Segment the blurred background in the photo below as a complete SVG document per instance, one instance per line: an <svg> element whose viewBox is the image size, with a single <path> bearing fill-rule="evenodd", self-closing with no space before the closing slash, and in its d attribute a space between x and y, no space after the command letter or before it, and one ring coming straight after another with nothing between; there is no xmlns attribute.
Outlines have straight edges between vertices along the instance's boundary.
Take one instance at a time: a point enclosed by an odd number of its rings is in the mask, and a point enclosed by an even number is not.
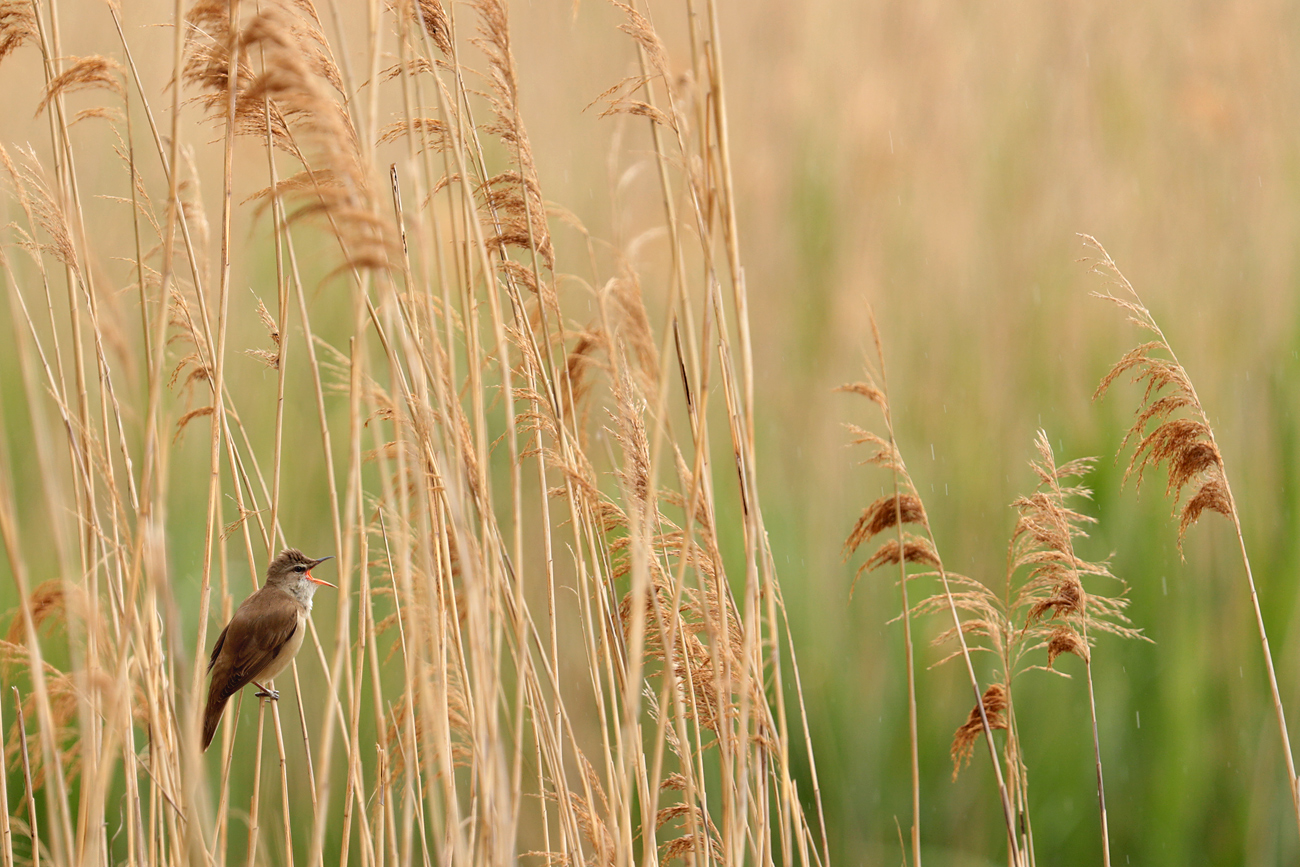
<svg viewBox="0 0 1300 867"><path fill-rule="evenodd" d="M1096 235L1141 294L1189 372L1214 426L1237 499L1287 708L1300 723L1300 596L1296 593L1300 358L1296 241L1300 224L1300 9L1289 3L954 3L832 1L720 3L733 169L754 339L761 495L793 632L834 864L899 863L911 811L905 681L897 586L888 575L865 575L850 602L849 587L861 557L845 563L841 547L859 512L891 483L846 446L845 422L884 432L876 408L833 387L862 378L873 306L882 332L895 424L947 566L997 587L1004 581L1012 499L1032 490L1033 434L1045 428L1060 460L1100 455L1087 513L1100 520L1080 554L1102 560L1129 583L1130 617L1154 644L1100 637L1093 663L1114 864L1294 864L1300 851L1251 608L1231 527L1215 514L1188 532L1183 560L1159 477L1138 493L1113 460L1142 394L1123 383L1097 404L1091 394L1111 363L1145 337L1090 291L1103 289L1077 233ZM599 118L598 94L637 68L617 8L589 1L511 5L520 99L545 199L572 213L599 242L598 259L626 256L638 271L656 329L663 324L662 208L643 121ZM1099 864L1100 847L1086 690L1078 659L1058 663L1072 680L1032 671L1016 683L1039 863ZM929 668L947 652L924 644L945 622L917 621L924 856L939 864L995 864L1005 860L1000 808L985 754L953 781L948 743L971 707L970 689L957 665ZM205 490L188 490L187 478L205 478L208 442L198 430L173 456L170 552L178 581L196 581ZM9 147L47 135L35 112L40 67L29 49L0 67L2 136ZM22 456L33 448L14 343L0 346L4 427L21 491ZM166 4L130 3L130 39L160 47L137 58L146 74L165 81L169 64ZM70 54L113 53L98 3L63 33ZM592 282L584 238L554 220L559 271ZM105 127L83 132L105 163L81 167L121 195L121 170ZM688 24L675 3L649 7L676 69L690 70L674 39ZM330 536L308 513L285 514L286 532L308 550ZM274 390L273 379L255 361L230 367L231 387ZM231 346L266 343L250 303L232 327ZM235 298L256 285L267 258L237 262ZM344 334L350 314L321 303L317 331ZM23 516L28 550L41 550L42 516ZM320 481L302 458L303 498L318 496ZM221 153L199 133L193 141L200 164ZM129 226L104 224L101 231L130 245ZM9 581L0 584L0 606L15 604Z"/></svg>
<svg viewBox="0 0 1300 867"><path fill-rule="evenodd" d="M1296 476L1300 374L1295 241L1300 223L1299 11L1291 4L983 4L923 2L722 4L731 137L760 387L760 475L767 520L793 622L834 856L840 863L899 863L910 812L905 690L897 587L886 575L866 576L847 600L855 562L844 563L840 547L859 511L890 483L846 447L845 421L882 430L874 406L831 389L860 378L870 339L866 308L874 306L883 335L895 423L947 565L998 587L1004 578L1012 499L1032 490L1033 431L1045 428L1060 460L1100 455L1089 513L1100 520L1084 550L1130 583L1131 618L1155 644L1100 638L1094 657L1114 863L1286 863L1298 854L1281 753L1245 583L1230 526L1214 514L1188 533L1184 563L1159 476L1138 496L1112 461L1141 394L1126 386L1093 404L1092 392L1115 358L1146 337L1089 292L1106 288L1080 259L1087 254L1076 233L1096 235L1142 295L1190 373L1215 427L1239 503L1287 708L1297 705ZM609 204L607 189L581 168L605 161L608 129L578 113L591 95L549 81L571 67L599 62L587 28L613 11L585 2L572 17L540 4L516 8L519 58L535 145L546 193L593 221ZM1099 863L1098 822L1082 665L1064 661L1072 681L1033 671L1016 683L1040 863ZM959 667L925 670L943 654L923 646L918 653L925 853L951 864L997 862L1002 845L995 790L984 754L953 783L947 744L972 703ZM628 70L619 56L585 73L604 81ZM636 145L628 145L619 169L637 166ZM920 621L919 635L934 636L944 623ZM615 227L635 238L625 206Z"/></svg>
<svg viewBox="0 0 1300 867"><path fill-rule="evenodd" d="M846 448L846 421L884 432L874 406L831 389L861 377L873 305L883 335L895 423L947 566L1000 587L1015 497L1032 491L1033 431L1045 428L1060 460L1100 455L1089 513L1100 520L1081 551L1129 582L1132 620L1155 644L1100 638L1093 658L1114 864L1290 863L1298 853L1286 776L1243 573L1230 524L1213 514L1189 532L1182 561L1161 476L1137 494L1113 460L1141 394L1125 384L1094 404L1096 383L1123 352L1145 338L1115 307L1088 296L1105 282L1089 270L1078 232L1097 236L1143 297L1186 367L1211 418L1236 492L1287 709L1300 702L1296 577L1298 350L1296 240L1300 222L1300 10L1290 4L922 2L721 4L733 156L758 371L762 497L795 635L834 858L841 864L898 863L910 813L905 686L898 590L888 575L864 576L850 603L847 590L860 559L844 563L840 548L859 511L891 482ZM614 10L586 2L573 11L536 4L515 8L521 78L545 193L594 223L610 206L608 188L583 168L607 161L608 124L579 113L594 89L557 84L573 69L604 82L629 70L618 50L605 62L590 29ZM1059 664L1072 681L1033 671L1016 682L1039 863L1099 864L1100 847L1085 685L1078 659ZM926 668L945 654L924 646L918 652L924 854L950 864L997 863L1003 848L996 792L984 753L953 783L947 745L972 704L960 667ZM653 184L648 164L626 179L614 230L635 238L632 189ZM626 143L619 171L638 167L637 144ZM918 635L934 636L945 623L919 621Z"/></svg>

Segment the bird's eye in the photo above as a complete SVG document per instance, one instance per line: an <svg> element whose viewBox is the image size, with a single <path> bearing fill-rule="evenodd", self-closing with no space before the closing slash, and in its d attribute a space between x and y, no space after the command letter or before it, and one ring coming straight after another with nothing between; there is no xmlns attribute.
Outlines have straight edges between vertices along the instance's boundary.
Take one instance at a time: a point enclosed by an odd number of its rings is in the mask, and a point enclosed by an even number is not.
<svg viewBox="0 0 1300 867"><path fill-rule="evenodd" d="M306 572L306 566L302 564L298 564L293 567L293 571L301 573Z"/></svg>

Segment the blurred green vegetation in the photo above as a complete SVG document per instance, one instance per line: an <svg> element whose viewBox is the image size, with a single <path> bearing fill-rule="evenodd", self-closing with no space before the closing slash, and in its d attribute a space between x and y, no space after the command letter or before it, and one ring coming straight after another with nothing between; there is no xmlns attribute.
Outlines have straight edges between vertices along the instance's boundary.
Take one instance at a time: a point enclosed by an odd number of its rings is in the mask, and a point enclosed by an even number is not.
<svg viewBox="0 0 1300 867"><path fill-rule="evenodd" d="M865 306L874 304L883 334L895 420L947 565L996 586L1003 581L1013 498L1032 489L1032 431L1045 427L1060 459L1101 455L1086 513L1100 519L1082 555L1106 558L1130 585L1131 617L1155 644L1099 638L1094 660L1114 863L1286 863L1300 852L1253 617L1231 526L1214 515L1190 531L1181 560L1162 478L1152 475L1140 496L1112 460L1141 394L1126 386L1093 404L1091 390L1121 352L1145 338L1114 308L1087 296L1103 282L1088 271L1077 231L1100 238L1161 322L1211 414L1238 500L1287 709L1297 714L1296 471L1297 376L1296 263L1296 11L1283 3L1226 7L1008 4L956 10L932 2L774 10L770 16L736 16L730 75L745 232L766 421L762 443L766 513L799 650L833 852L847 863L897 863L910 815L905 681L898 592L893 575L865 576L849 604L846 590L860 558L842 564L839 549L859 509L884 492L890 480L846 449L842 421L882 430L875 408L829 389L858 378L871 341ZM1037 853L1044 864L1098 864L1100 847L1085 686L1077 660L1066 660L1070 681L1033 671L1016 681ZM973 700L957 666L928 670L941 651L918 647L923 839L928 857L998 864L1004 850L995 788L983 752L953 783L947 745ZM918 635L933 636L947 624L922 619Z"/></svg>

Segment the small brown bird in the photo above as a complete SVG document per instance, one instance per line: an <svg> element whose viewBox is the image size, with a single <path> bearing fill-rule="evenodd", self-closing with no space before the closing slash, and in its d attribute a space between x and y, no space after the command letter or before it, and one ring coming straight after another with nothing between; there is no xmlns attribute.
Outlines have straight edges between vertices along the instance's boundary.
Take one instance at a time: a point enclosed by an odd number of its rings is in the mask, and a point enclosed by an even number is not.
<svg viewBox="0 0 1300 867"><path fill-rule="evenodd" d="M302 645L317 585L337 586L311 575L311 569L332 557L310 559L296 549L285 549L270 563L264 585L241 604L215 643L208 666L211 682L203 722L203 750L210 745L227 702L238 690L251 682L260 688L257 696L278 700L279 693L265 685L290 664Z"/></svg>

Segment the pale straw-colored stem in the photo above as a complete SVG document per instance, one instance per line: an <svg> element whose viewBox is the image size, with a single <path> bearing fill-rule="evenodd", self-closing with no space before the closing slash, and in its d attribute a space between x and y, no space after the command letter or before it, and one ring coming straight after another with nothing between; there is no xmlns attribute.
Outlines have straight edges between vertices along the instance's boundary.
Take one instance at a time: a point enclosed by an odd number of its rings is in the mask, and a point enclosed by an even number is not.
<svg viewBox="0 0 1300 867"><path fill-rule="evenodd" d="M28 806L28 819L31 845L32 867L40 867L41 844L36 801L34 796L30 757L28 747L24 714L22 708L22 699L17 687L12 687L15 702L16 720L19 742L19 751L22 767L25 799Z"/></svg>
<svg viewBox="0 0 1300 867"><path fill-rule="evenodd" d="M1095 695L1090 658L1085 663L1095 760L1098 799L1099 803L1103 863L1104 867L1110 867L1108 817L1105 798L1104 780L1097 720ZM1084 635L1085 647L1087 641L1085 629Z"/></svg>
<svg viewBox="0 0 1300 867"><path fill-rule="evenodd" d="M1227 474L1219 457L1223 484L1243 566L1261 647L1286 768L1288 787L1292 801L1297 830L1300 831L1300 781L1297 777L1291 742L1269 642L1238 511ZM1137 292L1100 243L1093 236L1083 235L1083 240L1100 252L1102 264L1115 275L1120 285L1136 302L1141 314L1140 324L1154 333L1176 367L1181 371L1185 371L1161 328L1142 302ZM1212 427L1197 394L1190 377L1183 374L1193 410L1203 425L1215 455L1221 455Z"/></svg>
<svg viewBox="0 0 1300 867"><path fill-rule="evenodd" d="M262 776L262 764L265 721L268 699L260 698L258 704L258 712L257 735L254 749L252 793L250 797L246 863L250 865L257 863L256 856L260 834L260 800Z"/></svg>

